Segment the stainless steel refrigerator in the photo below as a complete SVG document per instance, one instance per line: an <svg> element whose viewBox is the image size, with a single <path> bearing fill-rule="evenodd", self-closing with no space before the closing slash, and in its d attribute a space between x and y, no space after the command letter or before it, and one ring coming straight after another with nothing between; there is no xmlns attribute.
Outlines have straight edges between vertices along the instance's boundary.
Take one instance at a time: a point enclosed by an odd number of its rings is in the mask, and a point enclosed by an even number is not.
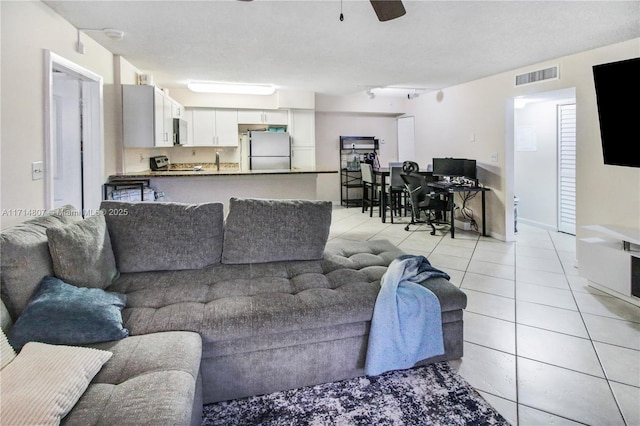
<svg viewBox="0 0 640 426"><path fill-rule="evenodd" d="M251 170L266 170L287 169L291 169L291 147L289 134L284 132L249 131L249 164Z"/></svg>

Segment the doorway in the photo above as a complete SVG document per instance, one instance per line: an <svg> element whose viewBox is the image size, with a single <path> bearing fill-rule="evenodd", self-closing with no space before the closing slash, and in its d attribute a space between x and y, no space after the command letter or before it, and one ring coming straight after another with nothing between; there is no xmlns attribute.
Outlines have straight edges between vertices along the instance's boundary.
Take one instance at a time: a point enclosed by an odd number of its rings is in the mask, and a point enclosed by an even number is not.
<svg viewBox="0 0 640 426"><path fill-rule="evenodd" d="M45 204L48 209L58 208L64 205L71 205L82 212L83 216L96 212L99 208L102 197L101 189L104 178L104 153L102 103L102 94L103 84L102 77L49 51L45 51Z"/></svg>
<svg viewBox="0 0 640 426"><path fill-rule="evenodd" d="M575 88L539 93L515 98L513 112L513 195L518 199L518 223L527 223L547 230L563 232L575 235L575 199L576 135Z"/></svg>
<svg viewBox="0 0 640 426"><path fill-rule="evenodd" d="M397 119L397 141L398 150L397 161L413 160L415 157L415 118L412 116L407 116L405 117L401 117Z"/></svg>

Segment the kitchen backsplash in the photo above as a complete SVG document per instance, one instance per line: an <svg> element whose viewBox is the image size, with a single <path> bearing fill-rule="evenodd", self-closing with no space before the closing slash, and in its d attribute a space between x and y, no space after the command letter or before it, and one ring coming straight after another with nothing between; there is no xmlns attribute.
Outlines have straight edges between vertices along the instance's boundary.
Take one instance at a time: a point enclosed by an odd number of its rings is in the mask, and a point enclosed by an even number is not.
<svg viewBox="0 0 640 426"><path fill-rule="evenodd" d="M194 165L215 164L216 151L220 153L220 163L240 164L241 148L190 147L184 147L159 148L145 149L128 148L124 150L125 159L125 168L124 172L140 172L150 169L149 158L158 155L168 155L171 164L190 164Z"/></svg>

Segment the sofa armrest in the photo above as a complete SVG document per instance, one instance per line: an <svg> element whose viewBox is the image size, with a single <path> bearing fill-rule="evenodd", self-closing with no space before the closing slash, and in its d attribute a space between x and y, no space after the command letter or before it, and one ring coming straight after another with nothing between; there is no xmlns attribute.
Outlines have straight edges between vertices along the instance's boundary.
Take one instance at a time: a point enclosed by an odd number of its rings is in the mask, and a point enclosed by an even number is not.
<svg viewBox="0 0 640 426"><path fill-rule="evenodd" d="M121 340L90 345L92 347L112 352L113 356L93 379L89 387L69 414L63 419L62 424L71 425L102 424L193 424L193 419L201 416L202 410L200 367L202 351L202 342L198 333L186 332L163 332L145 335L129 337Z"/></svg>

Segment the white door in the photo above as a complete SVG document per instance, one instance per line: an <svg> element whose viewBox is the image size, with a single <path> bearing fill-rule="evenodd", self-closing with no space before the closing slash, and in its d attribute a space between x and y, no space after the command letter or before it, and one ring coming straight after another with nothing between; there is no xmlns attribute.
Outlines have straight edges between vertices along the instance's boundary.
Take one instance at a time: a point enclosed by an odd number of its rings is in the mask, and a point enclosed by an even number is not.
<svg viewBox="0 0 640 426"><path fill-rule="evenodd" d="M401 162L408 161L415 161L415 142L414 121L414 117L402 117L397 119L397 132L398 156L397 160ZM426 167L426 164L420 164L420 167Z"/></svg>
<svg viewBox="0 0 640 426"><path fill-rule="evenodd" d="M102 198L103 184L105 180L104 169L103 86L102 77L49 51L45 51L45 144L45 208L51 209L64 204L71 204L82 211L83 215L92 214L99 209Z"/></svg>
<svg viewBox="0 0 640 426"><path fill-rule="evenodd" d="M55 72L53 76L53 114L54 120L52 124L53 141L53 207L57 208L66 205L71 205L80 210L84 208L83 201L83 174L81 118L82 111L81 104L81 83L79 79L62 72Z"/></svg>
<svg viewBox="0 0 640 426"><path fill-rule="evenodd" d="M576 187L576 108L575 104L558 105L558 175L558 230L572 235L576 234L576 197L575 193Z"/></svg>

